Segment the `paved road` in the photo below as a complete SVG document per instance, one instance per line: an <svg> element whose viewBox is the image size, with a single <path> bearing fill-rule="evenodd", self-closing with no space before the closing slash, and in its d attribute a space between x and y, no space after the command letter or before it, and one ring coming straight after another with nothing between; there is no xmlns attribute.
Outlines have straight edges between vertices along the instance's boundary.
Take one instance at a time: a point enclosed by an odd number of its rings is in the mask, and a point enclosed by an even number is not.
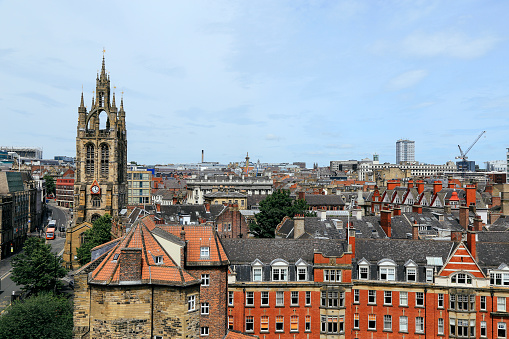
<svg viewBox="0 0 509 339"><path fill-rule="evenodd" d="M10 278L11 265L11 261L14 256L12 256L0 261L0 277L1 281L0 300L0 311L10 304L11 298L13 291L19 291L20 287L15 284ZM57 207L53 203L48 205L52 212L52 219L56 220L58 226L63 225L69 225L70 213L65 209ZM57 232L55 240L48 240L52 247L52 252L62 255L65 243L65 232ZM35 232L32 236L38 236ZM44 234L40 235L44 237Z"/></svg>

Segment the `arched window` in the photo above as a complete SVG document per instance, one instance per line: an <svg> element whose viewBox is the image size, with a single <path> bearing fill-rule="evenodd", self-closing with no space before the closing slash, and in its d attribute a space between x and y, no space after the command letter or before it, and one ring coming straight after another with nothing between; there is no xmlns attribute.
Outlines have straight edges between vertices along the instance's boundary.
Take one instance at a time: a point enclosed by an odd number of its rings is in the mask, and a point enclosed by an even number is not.
<svg viewBox="0 0 509 339"><path fill-rule="evenodd" d="M86 150L86 166L85 171L87 175L92 175L94 172L94 145L90 144L88 144Z"/></svg>
<svg viewBox="0 0 509 339"><path fill-rule="evenodd" d="M102 145L101 146L101 175L106 176L108 175L109 171L109 149L108 145L104 144Z"/></svg>

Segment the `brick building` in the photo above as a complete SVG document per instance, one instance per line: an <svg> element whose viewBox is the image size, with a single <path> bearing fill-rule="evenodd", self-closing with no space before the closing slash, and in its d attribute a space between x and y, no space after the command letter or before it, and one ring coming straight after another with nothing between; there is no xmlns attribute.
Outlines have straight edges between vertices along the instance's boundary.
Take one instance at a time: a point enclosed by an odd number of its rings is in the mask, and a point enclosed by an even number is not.
<svg viewBox="0 0 509 339"><path fill-rule="evenodd" d="M74 193L74 172L71 168L64 173L63 177L56 180L56 201L58 206L67 207L73 207Z"/></svg>
<svg viewBox="0 0 509 339"><path fill-rule="evenodd" d="M144 217L133 224L130 230L121 240L108 243L93 250L97 252L105 252L92 262L75 272L75 285L74 338L132 337L153 338L159 339L180 337L191 338L206 336L213 338L220 338L226 335L226 300L228 259L212 226L173 226L155 223L151 217Z"/></svg>

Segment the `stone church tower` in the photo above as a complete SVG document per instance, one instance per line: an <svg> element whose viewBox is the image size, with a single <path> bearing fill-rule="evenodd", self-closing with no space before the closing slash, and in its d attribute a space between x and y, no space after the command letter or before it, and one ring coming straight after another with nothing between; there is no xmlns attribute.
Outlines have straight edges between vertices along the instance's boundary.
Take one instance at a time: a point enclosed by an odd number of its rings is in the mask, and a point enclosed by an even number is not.
<svg viewBox="0 0 509 339"><path fill-rule="evenodd" d="M92 100L90 111L85 107L82 93L80 105L78 109L79 116L77 129L76 148L76 166L74 190L74 205L75 211L74 224L78 225L85 221L90 222L107 213L116 218L121 208L125 206L127 191L127 145L125 115L122 97L119 109L115 105L115 94L110 92L110 79L105 69L105 61L103 56L101 73L97 75L95 96Z"/></svg>
<svg viewBox="0 0 509 339"><path fill-rule="evenodd" d="M125 207L127 194L127 144L125 114L122 97L119 109L115 102L115 94L110 92L110 79L105 69L105 61L103 56L101 72L97 75L95 94L89 112L84 104L83 92L81 96L81 101L78 111L79 116L78 121L76 143L76 165L74 189L74 217L72 227L66 230L66 240L63 257L67 267L72 269L79 266L76 260L76 250L83 241L83 233L92 227L92 222L104 214L109 214L117 222L120 210Z"/></svg>

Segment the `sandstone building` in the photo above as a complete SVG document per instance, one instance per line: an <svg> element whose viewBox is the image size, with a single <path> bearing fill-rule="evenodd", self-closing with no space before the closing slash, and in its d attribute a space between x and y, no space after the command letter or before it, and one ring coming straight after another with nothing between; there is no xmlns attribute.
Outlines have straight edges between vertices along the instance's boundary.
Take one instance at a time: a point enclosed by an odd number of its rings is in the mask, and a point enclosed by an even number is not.
<svg viewBox="0 0 509 339"><path fill-rule="evenodd" d="M101 72L97 75L95 95L89 112L85 106L82 92L80 105L78 109L78 121L76 143L76 167L74 187L74 218L72 227L67 232L64 259L71 268L76 264L75 260L76 248L80 246L82 242L81 234L88 229L93 221L103 215L110 214L114 220L118 217L119 211L125 206L127 189L127 143L125 113L123 106L123 97L118 109L115 100L115 94L111 92L109 75L106 73L104 56L103 56Z"/></svg>

